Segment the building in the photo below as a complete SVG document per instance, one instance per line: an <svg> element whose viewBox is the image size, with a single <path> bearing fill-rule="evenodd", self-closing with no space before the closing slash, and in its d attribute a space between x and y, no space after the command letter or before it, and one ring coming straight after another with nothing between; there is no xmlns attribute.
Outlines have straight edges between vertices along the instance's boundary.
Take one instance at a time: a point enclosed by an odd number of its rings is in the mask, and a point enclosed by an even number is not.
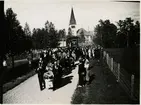
<svg viewBox="0 0 141 105"><path fill-rule="evenodd" d="M81 36L82 33L84 36L85 40L83 44L84 45L91 45L93 43L93 39L94 33L93 31L87 31L83 28L81 28L77 30L77 36Z"/></svg>
<svg viewBox="0 0 141 105"><path fill-rule="evenodd" d="M73 8L71 10L71 14L69 24L68 36L70 37L67 38L67 42L66 45L70 47L76 46L74 47L78 46L76 47L80 46L85 45L83 46L92 45L93 41L92 40L94 35L93 31L87 31L84 29L83 28L77 29L76 25L77 27L77 25L74 13ZM80 36L82 32L83 32L85 39L84 37L85 41L83 42L80 41ZM71 33L72 34L69 33L70 31Z"/></svg>

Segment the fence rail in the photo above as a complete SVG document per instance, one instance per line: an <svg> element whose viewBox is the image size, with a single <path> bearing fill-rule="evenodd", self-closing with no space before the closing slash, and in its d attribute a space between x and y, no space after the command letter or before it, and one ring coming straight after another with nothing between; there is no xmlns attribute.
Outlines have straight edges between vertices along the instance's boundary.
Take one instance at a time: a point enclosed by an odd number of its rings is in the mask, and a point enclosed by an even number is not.
<svg viewBox="0 0 141 105"><path fill-rule="evenodd" d="M121 67L119 63L115 62L113 58L109 56L109 54L105 51L103 51L103 58L106 62L109 68L113 73L115 76L117 80L117 82L119 82L122 87L125 91L130 97L130 98L134 100L138 100L139 96L139 92L138 94L135 90L134 84L135 86L135 77L132 73L132 75L128 73L122 68Z"/></svg>

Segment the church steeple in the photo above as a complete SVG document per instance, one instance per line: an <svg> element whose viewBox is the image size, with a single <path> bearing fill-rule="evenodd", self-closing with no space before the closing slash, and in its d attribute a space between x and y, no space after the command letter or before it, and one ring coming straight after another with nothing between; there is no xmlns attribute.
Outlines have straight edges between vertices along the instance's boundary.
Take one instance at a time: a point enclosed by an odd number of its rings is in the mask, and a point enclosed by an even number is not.
<svg viewBox="0 0 141 105"><path fill-rule="evenodd" d="M71 14L70 18L69 27L71 30L72 35L75 36L76 36L76 22L74 14L73 7L71 10Z"/></svg>
<svg viewBox="0 0 141 105"><path fill-rule="evenodd" d="M73 10L73 7L71 10L71 14L70 21L69 25L76 25L76 22Z"/></svg>

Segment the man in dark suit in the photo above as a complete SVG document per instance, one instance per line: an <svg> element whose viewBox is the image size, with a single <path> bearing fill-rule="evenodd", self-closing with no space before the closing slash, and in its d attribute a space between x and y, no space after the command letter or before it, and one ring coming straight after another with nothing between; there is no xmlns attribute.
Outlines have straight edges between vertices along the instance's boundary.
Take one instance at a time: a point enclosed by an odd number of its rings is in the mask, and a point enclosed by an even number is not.
<svg viewBox="0 0 141 105"><path fill-rule="evenodd" d="M80 58L79 62L80 60L80 62L78 70L79 80L78 87L81 87L85 85L85 79L84 79L86 75L86 71L84 65L85 60L81 57Z"/></svg>
<svg viewBox="0 0 141 105"><path fill-rule="evenodd" d="M45 69L44 67L43 60L43 55L41 53L40 61L39 62L39 66L37 70L39 82L40 88L40 90L44 90L42 89L46 88L44 77L43 77Z"/></svg>

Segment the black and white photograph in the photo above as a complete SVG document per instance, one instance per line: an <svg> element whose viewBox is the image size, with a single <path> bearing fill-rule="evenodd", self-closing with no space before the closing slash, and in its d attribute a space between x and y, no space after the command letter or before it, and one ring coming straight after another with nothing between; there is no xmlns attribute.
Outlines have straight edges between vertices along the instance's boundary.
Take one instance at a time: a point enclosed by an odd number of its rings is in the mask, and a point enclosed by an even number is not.
<svg viewBox="0 0 141 105"><path fill-rule="evenodd" d="M140 0L4 0L0 0L0 104L131 104L140 105Z"/></svg>

